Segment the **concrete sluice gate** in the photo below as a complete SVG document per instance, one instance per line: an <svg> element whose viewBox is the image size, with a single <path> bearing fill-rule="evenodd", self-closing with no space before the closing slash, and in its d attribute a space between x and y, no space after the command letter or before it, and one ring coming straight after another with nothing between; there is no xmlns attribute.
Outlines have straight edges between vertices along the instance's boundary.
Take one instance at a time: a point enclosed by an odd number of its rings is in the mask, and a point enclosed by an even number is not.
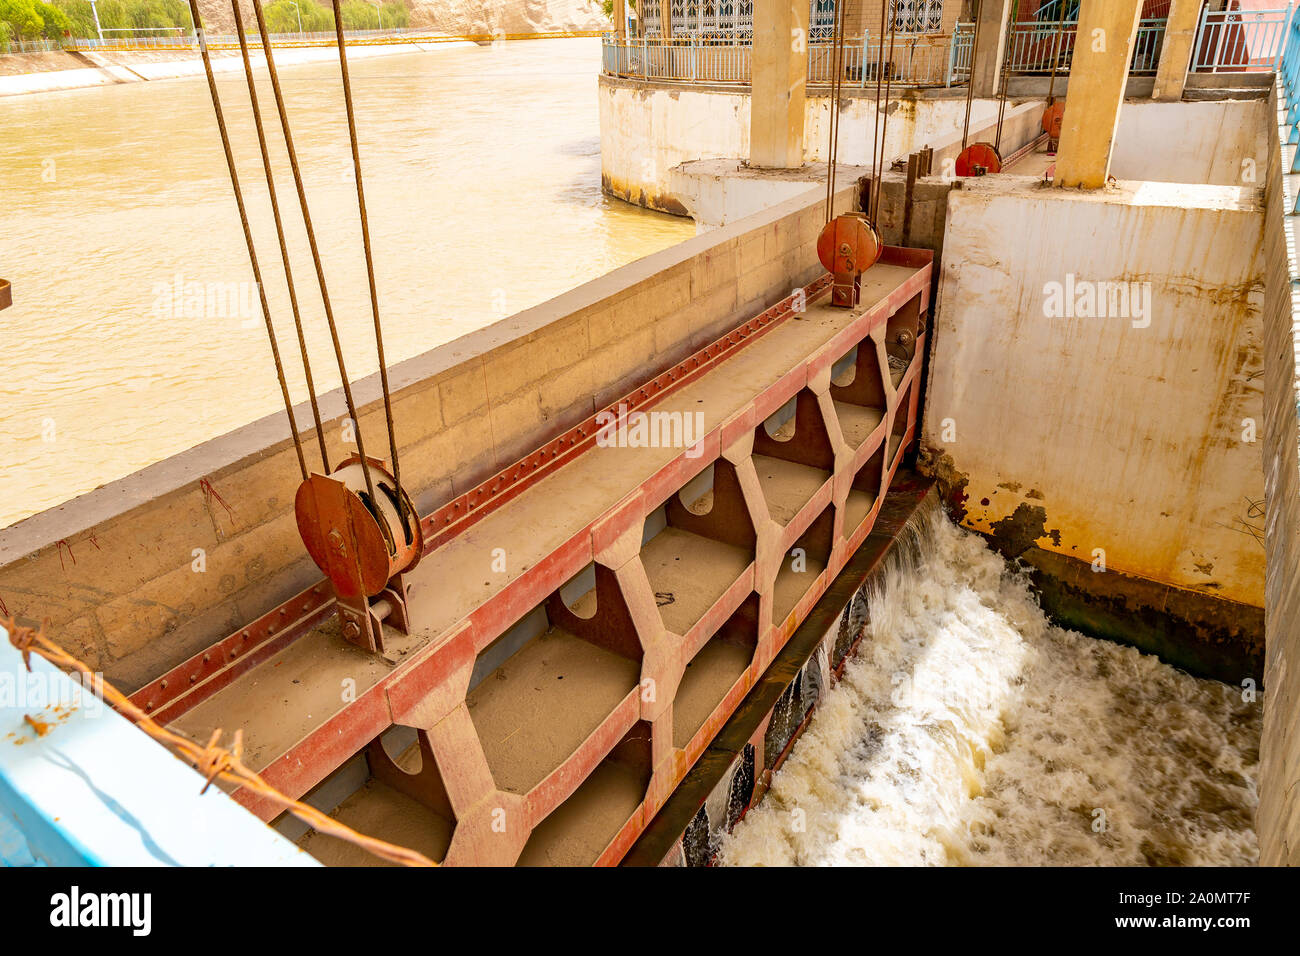
<svg viewBox="0 0 1300 956"><path fill-rule="evenodd" d="M435 580L464 579L464 616L448 632L423 639L375 683L387 695L389 727L358 719L341 733L364 746L341 770L316 759L308 797L361 831L403 842L445 863L575 865L616 862L623 856L869 532L915 428L920 362L914 349L896 376L887 376L886 334L905 328L922 348L930 285L930 253L893 249L865 278L860 308L831 309L824 280L800 291L807 309L794 314L785 302L696 354L705 357L747 333L754 340L712 363L647 410L610 424L605 441L500 507L468 533L443 542L423 558L439 567ZM294 741L282 731L302 716L277 706L278 688L294 668L295 647L313 653L307 680L335 685L349 648L316 646L305 638L175 720L196 738L238 716L269 770L287 761L302 764L334 735L338 715L314 714L328 729ZM491 563L496 528L537 528L537 562L504 586L480 578ZM367 854L315 833L301 844L326 863L360 863ZM699 423L684 441L642 442L637 427ZM463 589L451 583L439 601Z"/></svg>

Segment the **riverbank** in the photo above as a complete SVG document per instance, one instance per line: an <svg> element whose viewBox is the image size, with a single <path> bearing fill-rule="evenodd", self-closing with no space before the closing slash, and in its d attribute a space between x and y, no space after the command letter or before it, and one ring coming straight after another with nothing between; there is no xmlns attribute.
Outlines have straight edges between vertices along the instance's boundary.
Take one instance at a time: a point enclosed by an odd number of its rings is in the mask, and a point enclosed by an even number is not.
<svg viewBox="0 0 1300 956"><path fill-rule="evenodd" d="M203 73L202 60L195 51L146 50L138 51L82 52L58 52L8 55L0 58L0 97L197 76ZM480 37L430 35L414 39L395 38L391 43L348 44L348 55L350 60L480 45L495 41ZM337 49L331 45L277 48L275 56L277 67L337 59ZM237 50L221 50L212 52L214 72L223 73L242 69L242 60ZM537 34L507 37L508 40L595 36L597 32L575 32L560 34ZM6 74L3 67L12 65L19 60L26 71ZM255 67L264 65L264 56L254 51L252 57Z"/></svg>

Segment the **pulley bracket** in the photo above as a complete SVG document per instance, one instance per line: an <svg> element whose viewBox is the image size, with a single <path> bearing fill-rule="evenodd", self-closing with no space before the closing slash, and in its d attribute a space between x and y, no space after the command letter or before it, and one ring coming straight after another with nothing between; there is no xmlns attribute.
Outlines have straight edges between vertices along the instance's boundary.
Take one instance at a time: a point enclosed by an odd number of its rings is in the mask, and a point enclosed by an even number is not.
<svg viewBox="0 0 1300 956"><path fill-rule="evenodd" d="M337 598L344 639L371 651L383 651L383 622L409 634L404 575L415 567L424 551L424 534L412 502L380 459L366 457L376 496L371 500L361 457L353 455L328 475L313 474L300 485L295 501L296 521L307 551L332 584Z"/></svg>
<svg viewBox="0 0 1300 956"><path fill-rule="evenodd" d="M850 212L839 215L826 224L818 238L817 247L818 257L822 264L833 275L831 306L853 308L858 304L860 293L860 276L879 259L883 251L883 244L873 223L862 213Z"/></svg>

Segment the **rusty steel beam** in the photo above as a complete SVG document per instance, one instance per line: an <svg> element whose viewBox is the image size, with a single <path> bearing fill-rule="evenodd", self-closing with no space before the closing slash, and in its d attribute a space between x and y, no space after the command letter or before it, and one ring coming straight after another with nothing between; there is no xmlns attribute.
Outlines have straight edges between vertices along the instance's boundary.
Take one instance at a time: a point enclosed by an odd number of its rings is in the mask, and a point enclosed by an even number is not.
<svg viewBox="0 0 1300 956"><path fill-rule="evenodd" d="M619 506L595 520L432 642L424 644L371 687L275 757L260 771L266 780L288 795L302 795L395 722L411 725L431 720L441 729L469 717L461 704L459 712L450 697L437 698L437 714L416 710L438 687L465 677L479 652L546 594L551 593L593 556L593 537L604 540L622 530L631 509ZM757 656L675 758L667 775L653 782L640 807L601 856L600 862L615 863L706 748L761 673ZM839 353L856 343L864 327L882 323L918 295L920 316L928 313L931 252L887 247L881 262L914 268L916 273L866 310L857 320L819 348L818 355L799 363L806 371L828 367ZM509 795L520 801L529 819L540 820L572 792L605 754L603 749L583 746L553 769L525 795ZM875 524L868 516L840 549L834 549L827 567L783 621L773 623L766 638L781 647ZM922 353L927 335L918 336L916 357L896 388L907 400L897 413L908 423L893 457L884 464L889 485L915 432ZM789 397L791 375L771 385L753 399L754 415L767 415ZM658 500L663 483L675 487L683 476L678 461L646 479L641 488L647 497ZM591 735L612 741L623 734L631 718L620 704ZM234 798L263 819L271 819L279 809L254 794L240 790ZM708 613L722 614L732 606L725 594ZM869 453L865 446L855 458L855 466ZM440 722L447 706L454 718ZM801 510L817 511L815 499ZM886 434L878 447L887 448L890 438ZM741 428L753 428L752 422L743 418ZM740 580L754 572L752 563Z"/></svg>
<svg viewBox="0 0 1300 956"><path fill-rule="evenodd" d="M465 530L542 479L596 445L598 417L623 407L629 411L647 408L687 384L795 314L792 294L518 461L421 519L426 554ZM137 690L129 699L164 723L178 717L337 613L337 604L329 582L324 579ZM826 273L800 290L810 303L828 287L833 278Z"/></svg>

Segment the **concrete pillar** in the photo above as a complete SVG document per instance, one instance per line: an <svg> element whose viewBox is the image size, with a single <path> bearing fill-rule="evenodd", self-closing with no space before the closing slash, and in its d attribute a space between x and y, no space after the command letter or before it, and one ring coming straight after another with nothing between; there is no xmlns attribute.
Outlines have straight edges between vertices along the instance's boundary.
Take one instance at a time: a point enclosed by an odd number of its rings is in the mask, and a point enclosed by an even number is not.
<svg viewBox="0 0 1300 956"><path fill-rule="evenodd" d="M627 17L626 0L613 0L613 14L616 36L620 38L625 38L627 30Z"/></svg>
<svg viewBox="0 0 1300 956"><path fill-rule="evenodd" d="M1054 183L1063 187L1101 188L1106 183L1114 137L1128 77L1134 39L1140 15L1141 0L1083 0L1070 75Z"/></svg>
<svg viewBox="0 0 1300 956"><path fill-rule="evenodd" d="M976 18L978 43L973 53L972 83L975 97L993 97L998 91L1002 63L1007 51L1008 23L1012 0L976 0L978 7Z"/></svg>
<svg viewBox="0 0 1300 956"><path fill-rule="evenodd" d="M1159 101L1177 101L1181 99L1191 58L1201 7L1201 0L1172 0L1167 21L1152 98Z"/></svg>
<svg viewBox="0 0 1300 956"><path fill-rule="evenodd" d="M752 82L749 162L751 166L770 168L797 168L803 165L803 144L808 48L809 0L755 0L751 66Z"/></svg>

